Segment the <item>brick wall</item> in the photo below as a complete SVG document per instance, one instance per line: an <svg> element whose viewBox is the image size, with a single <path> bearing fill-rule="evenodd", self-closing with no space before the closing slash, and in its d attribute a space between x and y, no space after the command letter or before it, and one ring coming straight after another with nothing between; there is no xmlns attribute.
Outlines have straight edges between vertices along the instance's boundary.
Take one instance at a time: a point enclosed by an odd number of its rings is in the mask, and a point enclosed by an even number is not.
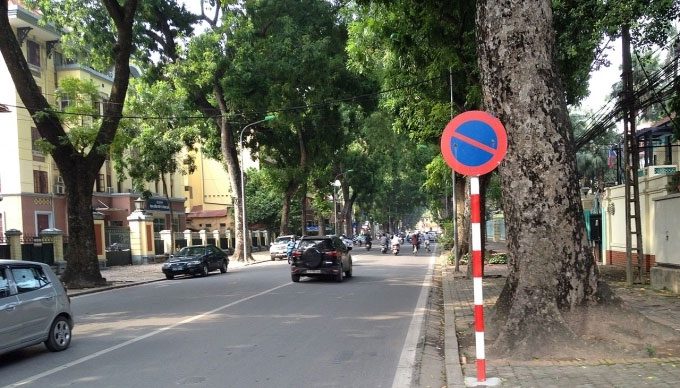
<svg viewBox="0 0 680 388"><path fill-rule="evenodd" d="M606 250L606 263L612 265L622 267L626 267L626 251L618 251ZM644 258L646 265L646 271L649 271L651 267L655 265L655 255L651 255L645 254ZM637 263L637 257L635 256L635 252L633 252L633 266L635 267Z"/></svg>

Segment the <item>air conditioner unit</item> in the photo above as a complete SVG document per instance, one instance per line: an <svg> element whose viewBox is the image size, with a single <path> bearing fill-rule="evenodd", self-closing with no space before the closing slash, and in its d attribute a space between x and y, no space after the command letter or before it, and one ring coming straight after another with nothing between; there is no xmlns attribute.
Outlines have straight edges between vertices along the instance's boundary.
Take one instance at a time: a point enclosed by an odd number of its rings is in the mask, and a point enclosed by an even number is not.
<svg viewBox="0 0 680 388"><path fill-rule="evenodd" d="M106 187L106 193L110 194L114 193L113 187Z"/></svg>
<svg viewBox="0 0 680 388"><path fill-rule="evenodd" d="M62 195L65 194L65 186L62 184L56 184L55 183L53 192L56 194Z"/></svg>

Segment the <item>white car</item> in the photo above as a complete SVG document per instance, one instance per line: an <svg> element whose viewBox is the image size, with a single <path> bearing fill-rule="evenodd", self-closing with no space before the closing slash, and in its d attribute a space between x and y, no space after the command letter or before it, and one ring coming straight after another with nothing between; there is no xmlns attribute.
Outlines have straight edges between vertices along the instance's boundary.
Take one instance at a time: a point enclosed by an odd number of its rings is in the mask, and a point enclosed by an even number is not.
<svg viewBox="0 0 680 388"><path fill-rule="evenodd" d="M36 262L19 260L0 260L0 354L30 346L43 342L50 351L63 351L70 345L74 322L70 306L70 300L61 282L48 265Z"/></svg>
<svg viewBox="0 0 680 388"><path fill-rule="evenodd" d="M295 240L296 239L295 235L283 235L285 236L280 236L275 239L272 243L270 247L270 257L272 261L278 259L287 257L287 244L291 239Z"/></svg>

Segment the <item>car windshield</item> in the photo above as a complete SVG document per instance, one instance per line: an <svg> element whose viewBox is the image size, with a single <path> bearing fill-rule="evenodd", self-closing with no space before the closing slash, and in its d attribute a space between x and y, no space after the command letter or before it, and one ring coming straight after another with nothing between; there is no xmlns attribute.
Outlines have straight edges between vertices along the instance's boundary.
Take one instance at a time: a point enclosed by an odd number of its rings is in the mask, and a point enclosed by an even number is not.
<svg viewBox="0 0 680 388"><path fill-rule="evenodd" d="M288 237L278 237L277 239L276 237L275 243L286 243L292 238Z"/></svg>
<svg viewBox="0 0 680 388"><path fill-rule="evenodd" d="M329 239L309 239L307 240L301 240L299 244L298 248L304 250L308 248L313 247L317 248L321 250L332 250L332 245Z"/></svg>
<svg viewBox="0 0 680 388"><path fill-rule="evenodd" d="M177 254L177 256L197 256L204 255L206 250L205 247L183 247Z"/></svg>

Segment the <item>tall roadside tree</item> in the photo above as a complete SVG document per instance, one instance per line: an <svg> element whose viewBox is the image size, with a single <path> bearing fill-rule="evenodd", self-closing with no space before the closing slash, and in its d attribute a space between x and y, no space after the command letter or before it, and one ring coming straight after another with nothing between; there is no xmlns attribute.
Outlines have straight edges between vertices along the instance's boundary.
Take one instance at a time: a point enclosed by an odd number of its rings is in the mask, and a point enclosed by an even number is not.
<svg viewBox="0 0 680 388"><path fill-rule="evenodd" d="M549 0L510 1L482 0L478 2L477 31L479 61L485 109L496 114L506 127L509 141L507 157L498 169L502 180L503 203L508 241L510 274L496 305L496 322L499 327L499 334L494 345L502 353L530 354L534 350L572 337L560 312L597 301L598 285L597 269L588 245L580 200L572 132L563 87L555 60L555 39L552 8Z"/></svg>
<svg viewBox="0 0 680 388"><path fill-rule="evenodd" d="M8 0L1 0L0 8L0 50L16 87L18 94L31 115L40 134L52 147L51 154L63 178L67 193L69 236L69 247L68 264L63 279L69 287L84 287L102 284L105 280L101 275L94 245L94 225L92 213L92 188L105 159L107 146L113 141L120 118L130 75L129 59L133 49L133 29L138 1L130 0L123 4L114 0L102 0L106 13L101 10L96 15L108 17L113 23L107 42L116 48L111 51L114 67L114 79L108 103L104 107L104 115L93 143L84 149L77 149L67 135L67 129L45 97L36 83L10 25L8 17ZM63 7L77 7L79 2L73 1ZM90 8L83 4L79 6L93 10L95 4L90 4Z"/></svg>
<svg viewBox="0 0 680 388"><path fill-rule="evenodd" d="M197 139L197 132L186 118L187 112L185 105L186 98L167 81L159 81L149 84L140 79L131 81L125 109L126 118L121 124L121 128L112 147L112 153L116 169L120 176L129 176L133 183L133 189L137 192L142 192L147 182L161 182L163 191L170 206L171 249L175 249L174 232L179 231L174 228L175 215L170 196L175 186L182 184L171 179L177 173L184 175L193 173L196 168L192 152Z"/></svg>
<svg viewBox="0 0 680 388"><path fill-rule="evenodd" d="M175 2L164 0L153 0L142 2L135 0L120 1L114 0L87 1L83 0L26 0L27 6L33 7L43 16L41 22L49 22L66 31L59 43L67 57L106 73L112 73L114 80L99 126L95 132L91 143L78 149L67 134L69 129L49 103L36 83L11 28L8 17L8 0L0 0L0 50L21 99L31 115L41 136L51 147L51 155L63 177L67 195L69 238L68 264L63 279L70 288L87 287L104 283L100 272L95 248L94 225L92 214L92 188L113 141L120 121L130 76L130 57L136 53L145 58L149 58L149 52L174 48L174 39L180 31L187 31L185 13ZM179 28L174 20L181 20Z"/></svg>

